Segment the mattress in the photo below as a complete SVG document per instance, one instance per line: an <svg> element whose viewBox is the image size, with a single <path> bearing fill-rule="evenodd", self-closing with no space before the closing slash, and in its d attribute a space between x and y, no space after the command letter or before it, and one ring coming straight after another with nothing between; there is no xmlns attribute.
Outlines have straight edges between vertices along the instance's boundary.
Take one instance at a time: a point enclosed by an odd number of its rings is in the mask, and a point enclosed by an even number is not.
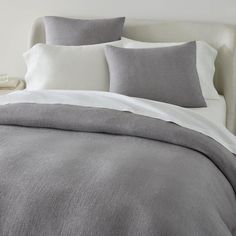
<svg viewBox="0 0 236 236"><path fill-rule="evenodd" d="M206 108L193 108L189 109L208 119L218 124L224 124L222 125L226 126L226 102L224 96L220 96L220 99L218 100L206 100L207 106Z"/></svg>

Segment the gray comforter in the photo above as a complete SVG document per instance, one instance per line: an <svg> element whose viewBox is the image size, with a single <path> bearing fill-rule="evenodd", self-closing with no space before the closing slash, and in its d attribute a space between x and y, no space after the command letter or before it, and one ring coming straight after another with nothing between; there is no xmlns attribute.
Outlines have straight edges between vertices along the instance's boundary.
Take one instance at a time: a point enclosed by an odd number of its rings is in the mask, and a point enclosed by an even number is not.
<svg viewBox="0 0 236 236"><path fill-rule="evenodd" d="M217 142L199 133L160 120L137 115L126 112L104 109L62 105L17 104L0 107L0 236L9 236L129 236L225 236L236 235L236 157Z"/></svg>

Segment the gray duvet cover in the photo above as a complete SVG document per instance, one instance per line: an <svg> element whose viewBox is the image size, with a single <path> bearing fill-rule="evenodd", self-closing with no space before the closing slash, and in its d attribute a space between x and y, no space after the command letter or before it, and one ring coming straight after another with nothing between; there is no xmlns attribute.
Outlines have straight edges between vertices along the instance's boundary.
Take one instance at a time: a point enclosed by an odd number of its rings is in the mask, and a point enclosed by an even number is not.
<svg viewBox="0 0 236 236"><path fill-rule="evenodd" d="M17 104L0 106L0 236L9 236L129 236L229 236L236 235L236 157L217 142L206 136L171 123L126 112L104 109L62 105Z"/></svg>

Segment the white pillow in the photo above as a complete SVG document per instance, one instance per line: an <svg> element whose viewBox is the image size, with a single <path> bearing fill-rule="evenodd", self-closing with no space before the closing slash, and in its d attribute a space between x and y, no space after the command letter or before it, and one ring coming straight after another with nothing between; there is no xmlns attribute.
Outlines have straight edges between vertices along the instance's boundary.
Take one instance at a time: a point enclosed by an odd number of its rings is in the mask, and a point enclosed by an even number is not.
<svg viewBox="0 0 236 236"><path fill-rule="evenodd" d="M23 55L27 66L27 72L25 78L27 86L27 90L58 89L67 90L92 90L109 91L109 72L105 57L104 49L105 45L122 46L121 40L108 43L84 46L58 46L42 44L37 44Z"/></svg>
<svg viewBox="0 0 236 236"><path fill-rule="evenodd" d="M197 66L196 64L197 69L203 96L206 99L219 99L219 95L213 84L213 79L215 71L215 65L214 65L217 54L217 51L205 42L201 41L196 41L197 49L197 56L196 60ZM179 45L186 43L187 42L175 43L154 43L142 42L129 39L125 38L122 38L122 44L124 48L144 48L167 47Z"/></svg>

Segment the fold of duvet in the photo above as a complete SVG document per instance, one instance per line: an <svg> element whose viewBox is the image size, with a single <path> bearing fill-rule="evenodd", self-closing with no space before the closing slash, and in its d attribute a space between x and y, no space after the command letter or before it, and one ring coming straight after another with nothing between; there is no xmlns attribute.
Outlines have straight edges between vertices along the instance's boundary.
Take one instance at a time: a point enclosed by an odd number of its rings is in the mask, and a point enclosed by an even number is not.
<svg viewBox="0 0 236 236"><path fill-rule="evenodd" d="M29 104L11 104L0 107L0 235L7 236L45 235L50 236L98 235L105 236L125 235L136 236L170 235L181 236L198 235L219 236L236 235L236 158L231 152L214 140L202 134L166 121L117 110L66 105Z"/></svg>

